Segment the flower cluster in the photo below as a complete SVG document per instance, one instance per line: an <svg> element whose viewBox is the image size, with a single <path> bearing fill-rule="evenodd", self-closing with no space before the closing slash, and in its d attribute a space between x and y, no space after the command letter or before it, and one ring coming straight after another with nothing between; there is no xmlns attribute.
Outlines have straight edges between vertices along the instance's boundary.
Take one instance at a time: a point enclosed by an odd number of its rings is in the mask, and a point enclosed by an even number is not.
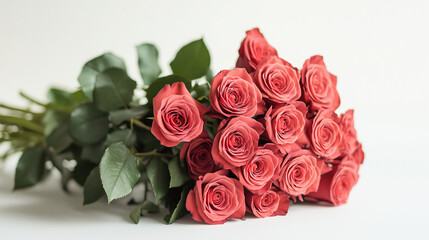
<svg viewBox="0 0 429 240"><path fill-rule="evenodd" d="M290 201L325 201L337 206L345 203L353 186L357 183L359 166L363 163L364 155L355 130L352 109L339 116L334 112L340 106L340 99L336 87L338 78L327 70L322 56L314 56L306 60L301 70L277 55L277 51L269 44L257 28L249 31L241 44L236 68L219 72L211 82L208 107L193 98L183 83L179 82L164 87L153 100L154 117L152 132L165 147L172 147L184 142L179 156L186 162L189 176L195 181L195 187L190 191L186 200L186 206L195 220L211 224L220 224L232 218L242 219L246 211L257 217L263 217L286 214L290 205Z"/></svg>

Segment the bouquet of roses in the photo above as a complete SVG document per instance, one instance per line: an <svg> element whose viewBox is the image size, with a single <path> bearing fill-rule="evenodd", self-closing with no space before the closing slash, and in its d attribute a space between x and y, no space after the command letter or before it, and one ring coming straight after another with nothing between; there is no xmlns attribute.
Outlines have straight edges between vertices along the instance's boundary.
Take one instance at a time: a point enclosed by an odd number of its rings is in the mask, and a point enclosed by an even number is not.
<svg viewBox="0 0 429 240"><path fill-rule="evenodd" d="M351 190L358 180L358 169L364 158L362 146L357 139L352 109L339 116L335 112L341 103L336 87L337 77L328 72L321 56L314 56L307 60L300 71L278 55L276 50L268 44L257 28L248 31L240 47L236 68L221 71L213 77L210 68L210 55L202 39L195 41L181 48L171 63L172 75L160 77L161 70L158 64L158 51L152 43L137 46L138 61L143 82L141 88L129 77L123 60L112 53L106 53L85 63L79 78L80 90L73 92L52 88L48 93L49 103L42 103L21 92L23 97L39 107L39 111L1 105L9 114L0 116L1 130L0 143L6 142L10 144L2 159L16 152L23 152L16 169L15 189L30 187L44 179L55 168L61 173L63 190L68 191L67 184L71 179L83 186L84 204L92 203L106 196L108 202L129 195L138 184L144 184L144 199L138 203L132 199L129 204L137 204L129 216L136 224L143 214L158 212L160 204L170 210L164 221L171 223L190 212L194 220L211 224L220 224L232 218L243 219L246 212L260 218L286 214L291 202L314 201L328 202L336 206L346 203ZM152 191L155 199L151 199L146 195Z"/></svg>

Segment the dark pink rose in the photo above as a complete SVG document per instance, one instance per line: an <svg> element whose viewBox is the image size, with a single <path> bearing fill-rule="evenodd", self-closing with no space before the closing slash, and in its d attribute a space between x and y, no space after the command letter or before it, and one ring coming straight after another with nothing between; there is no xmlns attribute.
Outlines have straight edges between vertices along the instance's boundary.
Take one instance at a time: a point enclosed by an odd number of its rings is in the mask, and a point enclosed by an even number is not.
<svg viewBox="0 0 429 240"><path fill-rule="evenodd" d="M246 32L246 38L242 41L239 51L239 57L236 64L236 67L245 68L249 73L254 71L259 62L263 60L268 56L277 55L277 51L271 46L268 43L260 32L258 28L253 29Z"/></svg>
<svg viewBox="0 0 429 240"><path fill-rule="evenodd" d="M224 70L217 74L214 78L211 85L211 89L209 97L212 116L219 118L227 118L237 116L243 116L252 117L257 114L262 114L265 109L261 94L259 90L253 82L250 75L242 68L237 68L232 70Z"/></svg>
<svg viewBox="0 0 429 240"><path fill-rule="evenodd" d="M199 180L199 176L203 176L207 173L212 172L215 168L215 164L211 155L212 141L209 137L207 131L203 130L200 136L194 139L190 142L184 144L180 152L180 159L186 159L187 164L188 168L188 173L191 178L195 180Z"/></svg>
<svg viewBox="0 0 429 240"><path fill-rule="evenodd" d="M304 132L305 127L307 119L306 120L307 108L303 102L298 101L288 105L284 104L280 104L269 108L264 118L265 126L266 130L265 134L273 143L277 144L281 151L285 154L290 151L292 145L296 143L299 145L308 144L308 140Z"/></svg>
<svg viewBox="0 0 429 240"><path fill-rule="evenodd" d="M283 156L275 144L269 143L263 146L258 148L253 157L253 158L244 165L239 168L233 169L233 171L239 179L239 180L246 189L253 193L260 194L267 191L271 186L273 180L279 178L279 166L282 160Z"/></svg>
<svg viewBox="0 0 429 240"><path fill-rule="evenodd" d="M334 159L340 156L341 152L340 152L342 141L342 133L340 128L338 124L338 118L336 114L329 110L323 109L318 112L316 116L312 121L312 126L308 128L309 133L308 133L311 143L311 147L315 154L327 159Z"/></svg>
<svg viewBox="0 0 429 240"><path fill-rule="evenodd" d="M310 112L317 111L321 109L329 109L334 111L338 108L340 104L340 100L339 95L336 88L337 82L337 77L327 71L326 67L323 61L323 57L317 55L306 60L301 71L301 84L303 92L303 98L309 105Z"/></svg>
<svg viewBox="0 0 429 240"><path fill-rule="evenodd" d="M224 119L219 126L218 131L213 141L212 154L214 160L217 164L225 169L232 169L246 165L254 156L258 148L259 135L263 134L264 128L262 124L251 118L245 117L236 117L228 121Z"/></svg>
<svg viewBox="0 0 429 240"><path fill-rule="evenodd" d="M359 147L359 143L357 139L357 134L354 125L354 111L349 109L346 113L341 115L340 118L340 126L342 133L343 138L343 142L341 152L346 155L350 155Z"/></svg>
<svg viewBox="0 0 429 240"><path fill-rule="evenodd" d="M302 201L302 195L317 191L319 184L321 173L324 166L324 161L320 159L309 150L298 150L288 154L281 165L280 173L280 177L275 183L279 188L287 193L291 196L300 198Z"/></svg>
<svg viewBox="0 0 429 240"><path fill-rule="evenodd" d="M204 126L204 121L203 117L208 110L208 108L194 99L192 97L182 82L178 82L171 85L165 85L153 99L154 117L153 124L151 130L152 134L160 141L162 145L169 147L175 146L182 142L189 142L201 134Z"/></svg>
<svg viewBox="0 0 429 240"><path fill-rule="evenodd" d="M271 187L273 188L267 190L267 191L260 194L253 194L249 192L246 192L246 202L249 212L254 214L256 217L261 218L272 216L281 215L286 215L288 211L290 204L289 196L285 193L276 189L275 187Z"/></svg>
<svg viewBox="0 0 429 240"><path fill-rule="evenodd" d="M358 172L358 165L352 161L342 160L339 165L334 165L331 171L323 175L322 176L320 182L318 191L311 193L305 197L306 200L317 201L326 201L331 203L336 206L346 203L349 196L350 192L353 187L357 182L359 177Z"/></svg>
<svg viewBox="0 0 429 240"><path fill-rule="evenodd" d="M300 76L297 68L293 67L290 63L276 56L270 56L258 64L256 70L253 74L253 80L260 90L264 99L268 102L283 103L290 103L299 99L301 95L300 81Z"/></svg>
<svg viewBox="0 0 429 240"><path fill-rule="evenodd" d="M194 189L189 192L186 201L186 208L191 214L194 220L211 224L222 224L231 218L242 219L244 216L246 210L244 192L243 186L236 180L225 176L217 172L215 173L208 173L199 180L197 180Z"/></svg>

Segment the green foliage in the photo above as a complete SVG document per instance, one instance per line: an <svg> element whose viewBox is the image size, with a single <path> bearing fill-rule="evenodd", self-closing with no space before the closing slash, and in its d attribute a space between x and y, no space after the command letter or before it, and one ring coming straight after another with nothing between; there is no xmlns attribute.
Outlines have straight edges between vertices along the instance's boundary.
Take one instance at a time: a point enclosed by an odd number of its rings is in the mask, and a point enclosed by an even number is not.
<svg viewBox="0 0 429 240"><path fill-rule="evenodd" d="M84 201L83 203L84 205L93 203L97 201L102 197L105 195L100 175L100 168L97 166L91 171L84 184Z"/></svg>
<svg viewBox="0 0 429 240"><path fill-rule="evenodd" d="M165 77L159 78L152 83L149 87L146 92L147 94L146 96L149 102L151 103L153 99L164 86L168 84L170 85L176 82L183 82L188 90L189 91L191 91L192 87L192 85L191 81L187 79L177 75L170 75Z"/></svg>
<svg viewBox="0 0 429 240"><path fill-rule="evenodd" d="M43 148L39 146L27 148L23 153L19 160L16 168L15 179L15 183L14 190L22 189L33 186L41 180L45 169L45 163L46 159L45 156L45 152Z"/></svg>
<svg viewBox="0 0 429 240"><path fill-rule="evenodd" d="M134 145L136 141L136 135L134 131L130 129L120 129L122 130L117 130L113 132L108 134L105 143L106 146L108 146L114 143L121 142L122 142L128 147L130 147Z"/></svg>
<svg viewBox="0 0 429 240"><path fill-rule="evenodd" d="M63 151L69 147L73 142L73 140L68 133L69 131L69 127L68 122L65 122L60 125L54 130L52 132L47 138L46 140L48 144L48 145L52 147L56 153L59 153Z"/></svg>
<svg viewBox="0 0 429 240"><path fill-rule="evenodd" d="M150 110L149 109L146 105L142 105L142 106L125 109L116 110L114 111L110 111L109 114L110 121L114 124L118 125L125 121L129 120L133 118L138 118L143 115L147 114Z"/></svg>
<svg viewBox="0 0 429 240"><path fill-rule="evenodd" d="M88 103L79 106L72 111L70 115L70 119L69 132L72 138L78 143L84 145L91 145L96 143L103 139L107 134L109 128L107 114L99 110L92 104Z"/></svg>
<svg viewBox="0 0 429 240"><path fill-rule="evenodd" d="M168 168L171 179L170 177L170 183L169 187L171 188L175 187L179 187L183 185L184 183L190 179L187 172L186 171L184 165L183 165L178 157L176 157L168 163Z"/></svg>
<svg viewBox="0 0 429 240"><path fill-rule="evenodd" d="M126 70L126 67L124 62L122 59L111 53L106 53L99 56L87 62L84 66L78 78L79 83L85 96L91 101L93 100L93 92L96 84L97 76L102 72L107 69L112 68L120 68Z"/></svg>
<svg viewBox="0 0 429 240"><path fill-rule="evenodd" d="M108 147L103 156L100 163L100 173L103 186L104 189L108 198L109 204L112 200L124 197L130 193L140 177L140 173L137 168L137 159L131 152L122 142L118 142L113 144Z"/></svg>
<svg viewBox="0 0 429 240"><path fill-rule="evenodd" d="M169 184L170 180L168 166L162 159L158 157L154 157L147 166L147 175L152 185L152 187L155 197L157 201L164 197L167 193L169 188Z"/></svg>
<svg viewBox="0 0 429 240"><path fill-rule="evenodd" d="M177 204L173 207L174 206L170 206L170 209L173 211L170 211L171 213L165 216L164 220L167 224L171 224L178 219L179 219L188 214L188 212L186 208L186 199L189 192L192 186L193 185L187 184L182 190L180 194L180 199Z"/></svg>
<svg viewBox="0 0 429 240"><path fill-rule="evenodd" d="M202 38L188 44L181 48L178 52L174 60L170 64L172 70L174 74L181 76L189 80L197 79L203 76L208 72L210 64L210 55L208 50Z"/></svg>
<svg viewBox="0 0 429 240"><path fill-rule="evenodd" d="M158 51L156 47L152 44L146 43L144 44L139 45L136 47L138 58L138 63L140 71L144 84L145 85L149 86L154 80L156 80L161 73L161 69L158 62Z"/></svg>
<svg viewBox="0 0 429 240"><path fill-rule="evenodd" d="M158 206L152 202L147 200L146 200L140 204L135 208L132 211L129 216L132 221L136 224L138 224L141 216L142 216L144 212L151 213L158 213L159 211L159 206Z"/></svg>

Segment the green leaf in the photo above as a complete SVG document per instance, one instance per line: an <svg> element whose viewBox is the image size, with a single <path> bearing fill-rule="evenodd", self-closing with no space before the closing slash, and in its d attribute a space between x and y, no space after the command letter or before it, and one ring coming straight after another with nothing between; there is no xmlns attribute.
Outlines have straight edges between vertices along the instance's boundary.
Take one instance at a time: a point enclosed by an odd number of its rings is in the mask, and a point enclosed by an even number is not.
<svg viewBox="0 0 429 240"><path fill-rule="evenodd" d="M94 102L97 107L101 110L106 112L110 111L115 110L122 107L126 107L132 99L134 90L136 87L136 82L130 78L124 70L117 68L110 68L98 74L94 90Z"/></svg>
<svg viewBox="0 0 429 240"><path fill-rule="evenodd" d="M92 145L88 145L83 147L81 152L80 159L84 160L88 160L93 163L98 164L100 161L103 155L106 148L106 146L104 141L102 141Z"/></svg>
<svg viewBox="0 0 429 240"><path fill-rule="evenodd" d="M40 181L42 177L45 170L45 163L46 159L45 156L45 152L43 148L39 146L31 147L26 149L23 153L19 160L16 168L15 177L15 181L14 190L22 189L25 188L30 187L34 185Z"/></svg>
<svg viewBox="0 0 429 240"><path fill-rule="evenodd" d="M135 185L138 181L140 177L140 173L137 168L137 159L126 146L122 143L114 143L108 147L104 154L100 163L100 170L103 187L107 195L109 204L113 200L123 197L129 194L132 190Z"/></svg>
<svg viewBox="0 0 429 240"><path fill-rule="evenodd" d="M123 122L124 121L129 120L132 118L138 118L143 115L147 114L149 111L149 109L146 104L141 106L132 108L124 109L117 110L109 112L109 117L112 123L117 125Z"/></svg>
<svg viewBox="0 0 429 240"><path fill-rule="evenodd" d="M67 121L69 117L69 116L65 114L51 109L47 109L44 115L43 114L42 123L43 123L45 127L44 130L44 134L45 136L49 136L52 132L53 131L63 123Z"/></svg>
<svg viewBox="0 0 429 240"><path fill-rule="evenodd" d="M210 64L210 55L208 50L202 38L188 44L181 48L178 52L174 60L170 64L171 67L174 74L179 75L185 78L190 80L199 78L203 76L208 72Z"/></svg>
<svg viewBox="0 0 429 240"><path fill-rule="evenodd" d="M169 188L169 173L167 164L163 162L160 158L153 158L150 162L147 167L147 174L151 184L152 184L152 188L156 199L157 201L164 197L167 193Z"/></svg>
<svg viewBox="0 0 429 240"><path fill-rule="evenodd" d="M144 84L146 85L150 85L161 73L161 69L158 62L158 51L156 47L152 44L146 43L140 45L136 47L137 51L138 59L138 63L140 71L140 73L143 79Z"/></svg>
<svg viewBox="0 0 429 240"><path fill-rule="evenodd" d="M96 166L91 172L87 178L84 185L84 201L83 203L84 205L93 203L97 201L103 196L105 195L100 175L100 170L99 166Z"/></svg>
<svg viewBox="0 0 429 240"><path fill-rule="evenodd" d="M70 135L77 143L85 145L91 145L96 143L103 139L106 135L108 131L108 122L107 113L98 110L94 105L90 103L86 103L79 106L72 111L70 117L69 131Z"/></svg>
<svg viewBox="0 0 429 240"><path fill-rule="evenodd" d="M149 103L153 101L152 100L164 86L168 84L170 85L176 82L183 82L188 90L189 91L191 91L192 87L192 85L191 81L184 78L180 76L174 75L170 75L165 77L159 78L152 83L147 90L146 89L147 94L146 96L149 102Z"/></svg>
<svg viewBox="0 0 429 240"><path fill-rule="evenodd" d="M152 150L161 148L162 147L159 140L149 131L145 129L139 128L135 128L138 143L139 147L142 147L141 151L146 152L152 151Z"/></svg>
<svg viewBox="0 0 429 240"><path fill-rule="evenodd" d="M170 188L183 186L182 185L188 180L189 180L189 177L184 167L185 166L182 166L179 158L177 157L175 158L169 162L168 167L171 178L170 181Z"/></svg>
<svg viewBox="0 0 429 240"><path fill-rule="evenodd" d="M74 107L86 101L86 98L83 93L82 90L74 91L76 92L71 92L64 90L56 88L50 88L47 94L47 98L51 104L54 104L60 106L64 106L65 108L70 107Z"/></svg>
<svg viewBox="0 0 429 240"><path fill-rule="evenodd" d="M93 100L93 92L96 82L97 77L99 73L109 68L120 68L126 70L126 67L124 62L122 59L111 53L106 53L99 56L87 62L84 66L78 78L82 90L87 98L91 101Z"/></svg>
<svg viewBox="0 0 429 240"><path fill-rule="evenodd" d="M188 212L186 208L186 199L189 192L191 188L191 187L188 183L188 186L185 186L182 191L181 194L180 199L177 205L172 213L167 215L164 219L167 224L171 224L178 219L179 219L187 214L188 214Z"/></svg>
<svg viewBox="0 0 429 240"><path fill-rule="evenodd" d="M52 147L54 149L55 153L59 153L63 151L69 147L72 144L73 140L70 136L68 132L69 132L68 122L65 122L60 125L54 130L52 132L46 139L48 145Z"/></svg>
<svg viewBox="0 0 429 240"><path fill-rule="evenodd" d="M78 161L72 173L73 178L79 185L83 186L87 178L96 165L93 163L89 161Z"/></svg>
<svg viewBox="0 0 429 240"><path fill-rule="evenodd" d="M207 97L208 98L210 91L210 85L207 84L209 83L204 83L200 85L196 83L192 89L191 95L195 98L199 100L201 98Z"/></svg>
<svg viewBox="0 0 429 240"><path fill-rule="evenodd" d="M130 129L120 129L122 130L117 130L113 132L108 134L107 137L105 144L105 146L108 146L114 143L121 142L122 142L128 147L130 147L135 144L136 140L136 136L135 132Z"/></svg>
<svg viewBox="0 0 429 240"><path fill-rule="evenodd" d="M158 213L159 211L159 206L150 201L147 200L137 206L130 214L129 216L132 221L137 225L143 213L145 211L149 213Z"/></svg>

